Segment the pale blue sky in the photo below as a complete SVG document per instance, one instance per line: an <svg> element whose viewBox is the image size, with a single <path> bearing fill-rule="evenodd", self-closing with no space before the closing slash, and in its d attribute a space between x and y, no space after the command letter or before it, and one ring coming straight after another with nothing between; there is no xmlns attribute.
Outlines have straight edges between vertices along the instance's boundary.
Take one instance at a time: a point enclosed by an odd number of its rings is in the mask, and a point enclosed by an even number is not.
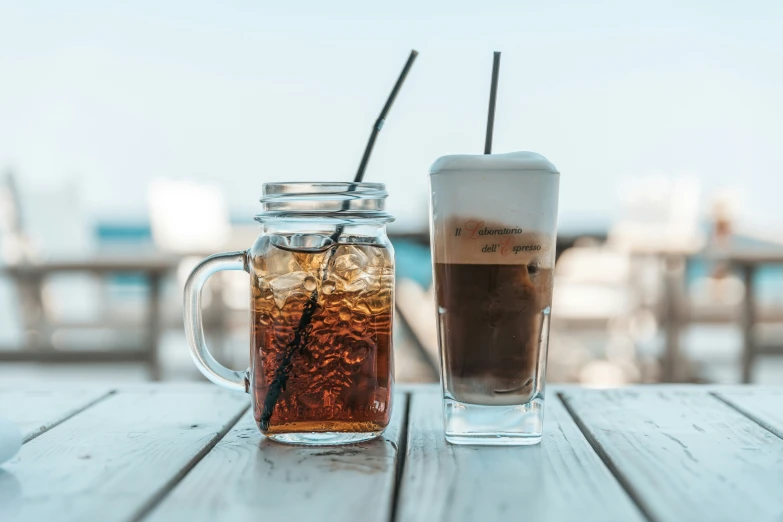
<svg viewBox="0 0 783 522"><path fill-rule="evenodd" d="M711 2L610 1L598 2L426 2L405 0L376 6L371 2L135 2L123 6L97 2L0 2L0 166L14 166L27 190L50 186L68 178L78 180L88 212L97 218L136 219L146 216L147 181L159 177L195 179L222 187L236 216L254 214L263 181L351 179L373 122L411 47L421 53L380 137L366 179L388 183L391 211L399 216L401 229L425 226L428 166L441 154L482 152L492 50L503 51L494 151L533 150L544 154L561 169L561 224L564 229L606 224L617 214L617 182L655 172L700 178L707 194L727 187L738 192L745 222L783 225L779 210L783 179L783 3L775 1Z"/></svg>

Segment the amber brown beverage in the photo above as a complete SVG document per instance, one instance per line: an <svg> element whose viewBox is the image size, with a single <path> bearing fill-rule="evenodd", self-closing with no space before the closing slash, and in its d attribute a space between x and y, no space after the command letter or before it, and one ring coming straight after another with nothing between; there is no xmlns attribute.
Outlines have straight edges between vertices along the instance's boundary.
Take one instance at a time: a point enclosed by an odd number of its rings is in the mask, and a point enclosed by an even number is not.
<svg viewBox="0 0 783 522"><path fill-rule="evenodd" d="M253 266L252 303L252 326L253 344L251 380L255 418L264 434L339 432L364 433L381 432L390 420L392 377L391 341L394 279L392 253L386 246L356 243L333 245L325 248L301 249L289 247L297 240L292 237L263 238L251 251ZM302 314L314 291L318 296L318 305L304 333L304 339L291 353L284 384L268 422L262 422L270 386L279 377L278 370L285 364L286 354L301 323Z"/></svg>
<svg viewBox="0 0 783 522"><path fill-rule="evenodd" d="M392 337L394 301L394 253L385 228L394 218L383 210L387 193L383 184L359 182L298 182L264 184L263 211L254 217L260 224L259 236L248 250L215 254L201 261L189 275L184 292L184 323L191 355L198 369L213 382L225 388L248 393L259 429L272 441L304 445L330 445L356 443L377 438L388 425L392 414L393 380ZM244 372L226 368L212 356L206 342L201 309L202 290L210 276L222 270L241 270L249 273L251 303L250 367Z"/></svg>

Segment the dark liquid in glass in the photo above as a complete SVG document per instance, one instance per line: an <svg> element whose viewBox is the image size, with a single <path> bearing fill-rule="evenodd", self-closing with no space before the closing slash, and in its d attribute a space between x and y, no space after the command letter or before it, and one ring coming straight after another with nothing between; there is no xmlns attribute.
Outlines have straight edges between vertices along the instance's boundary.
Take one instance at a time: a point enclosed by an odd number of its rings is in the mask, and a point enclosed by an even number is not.
<svg viewBox="0 0 783 522"><path fill-rule="evenodd" d="M266 251L253 258L254 270L252 313L253 347L252 358L252 388L255 419L260 422L268 389L299 324L303 309L313 291L318 290L318 307L308 328L307 341L293 353L286 385L275 406L266 434L309 432L379 432L387 426L391 411L392 365L393 258L388 250L379 245L339 245L331 254L329 250L301 252L287 250L270 245Z"/></svg>
<svg viewBox="0 0 783 522"><path fill-rule="evenodd" d="M535 265L465 264L435 263L435 276L444 382L447 393L460 402L491 405L525 403L542 387L546 353L541 349L542 337L548 335L547 323L552 291L552 269L542 269Z"/></svg>

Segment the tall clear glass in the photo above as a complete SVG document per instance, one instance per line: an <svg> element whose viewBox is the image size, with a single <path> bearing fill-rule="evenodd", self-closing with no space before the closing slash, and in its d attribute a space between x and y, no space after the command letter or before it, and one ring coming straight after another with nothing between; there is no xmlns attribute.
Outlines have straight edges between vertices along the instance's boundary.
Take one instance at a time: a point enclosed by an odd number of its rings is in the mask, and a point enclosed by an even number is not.
<svg viewBox="0 0 783 522"><path fill-rule="evenodd" d="M433 164L430 174L431 210L431 239L438 318L438 329L446 440L456 444L512 445L537 444L541 439L543 427L544 389L554 268L559 179L558 170L542 156L529 152L492 155L459 155L442 157Z"/></svg>
<svg viewBox="0 0 783 522"><path fill-rule="evenodd" d="M316 445L356 442L379 436L390 421L393 392L392 323L394 304L394 255L384 227L393 218L383 210L386 191L381 183L287 183L264 185L264 211L255 218L261 223L261 233L249 251L218 254L206 259L192 273L185 288L185 324L193 358L200 370L212 381L232 389L247 391L261 432L279 442ZM250 369L241 373L222 367L208 352L201 324L200 291L210 274L223 269L246 270L250 275L251 316Z"/></svg>

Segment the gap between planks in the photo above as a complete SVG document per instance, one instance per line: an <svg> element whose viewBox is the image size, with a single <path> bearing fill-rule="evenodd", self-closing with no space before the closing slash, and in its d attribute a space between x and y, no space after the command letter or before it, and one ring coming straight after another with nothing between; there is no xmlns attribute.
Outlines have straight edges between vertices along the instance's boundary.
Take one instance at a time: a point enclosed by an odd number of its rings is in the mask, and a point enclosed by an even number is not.
<svg viewBox="0 0 783 522"><path fill-rule="evenodd" d="M131 517L131 522L137 522L141 520L151 513L166 497L193 469L235 426L250 408L250 403L244 409L232 418L211 442L194 455L192 459L166 484L147 503L141 507L135 516Z"/></svg>
<svg viewBox="0 0 783 522"><path fill-rule="evenodd" d="M24 436L23 445L31 441L65 422L111 396L117 392L113 389L109 389L104 393L93 398L82 405L68 412L61 418L54 420L50 425L44 424L28 435Z"/></svg>
<svg viewBox="0 0 783 522"><path fill-rule="evenodd" d="M398 506L400 493L403 477L404 468L407 452L410 416L412 401L412 393L408 391L404 392L405 413L401 430L399 443L397 449L396 474L394 488L392 495L390 514L389 518L390 522L396 522L398 514Z"/></svg>
<svg viewBox="0 0 783 522"><path fill-rule="evenodd" d="M720 392L710 391L708 393L717 399L758 425L762 428L779 438L783 439L783 430L778 429L770 423L762 419L755 414L744 407L723 396Z"/></svg>
<svg viewBox="0 0 783 522"><path fill-rule="evenodd" d="M248 408L248 402L236 394L214 388L208 393L169 393L154 389L144 393L115 393L23 446L17 458L11 460L4 468L19 487L11 491L6 486L4 500L0 500L0 511L13 514L8 520L40 520L53 517L59 520L80 520L98 518L127 522L176 479L200 451L222 432L225 425Z"/></svg>
<svg viewBox="0 0 783 522"><path fill-rule="evenodd" d="M551 394L548 403L547 422L542 443L534 446L506 446L484 447L473 445L452 445L444 439L442 419L442 395L423 391L412 396L407 448L397 517L399 522L441 520L468 521L475 520L517 520L520 513L538 520L642 521L647 520L582 434L556 394Z"/></svg>
<svg viewBox="0 0 783 522"><path fill-rule="evenodd" d="M137 512L131 516L130 520L137 522L148 516L171 492L214 448L233 429L246 413L250 407L249 405L231 419L209 444L196 453L186 465L151 498L139 508ZM411 391L401 389L402 403L405 412L402 423L399 442L396 448L397 456L395 475L388 519L392 522L396 520L399 493L403 476L404 465L407 449L410 413ZM138 389L131 387L125 389L121 387L109 388L103 393L89 400L48 425L44 425L25 439L25 443L30 441L86 411L92 407L120 392L127 393L143 393L149 391L149 387L143 386ZM171 391L182 391L175 388Z"/></svg>
<svg viewBox="0 0 783 522"><path fill-rule="evenodd" d="M754 394L744 394L742 400L724 396L722 401L707 389L698 394L670 389L665 391L609 390L561 394L561 399L588 441L648 519L661 521L690 520L780 520L781 506L777 492L783 479L772 463L781 463L781 436L773 436L776 429L782 432L783 420L767 403L762 407L749 400ZM769 427L753 418L769 421Z"/></svg>
<svg viewBox="0 0 783 522"><path fill-rule="evenodd" d="M401 389L395 396L392 420L384 435L377 439L354 445L317 447L281 444L264 438L259 432L249 411L211 450L143 519L148 522L165 521L175 519L212 520L216 517L237 520L253 519L261 512L269 519L286 518L293 520L352 520L356 518L388 522L393 510L393 498L399 472L400 450L405 451L402 436L406 424L407 394ZM221 487L214 488L216 479Z"/></svg>
<svg viewBox="0 0 783 522"><path fill-rule="evenodd" d="M603 462L612 475L635 505L645 519L649 521L653 522L656 520L647 509L638 494L627 479L620 471L615 463L605 450L600 443L587 428L581 418L575 412L563 392L557 392L556 395L587 441L598 456Z"/></svg>

